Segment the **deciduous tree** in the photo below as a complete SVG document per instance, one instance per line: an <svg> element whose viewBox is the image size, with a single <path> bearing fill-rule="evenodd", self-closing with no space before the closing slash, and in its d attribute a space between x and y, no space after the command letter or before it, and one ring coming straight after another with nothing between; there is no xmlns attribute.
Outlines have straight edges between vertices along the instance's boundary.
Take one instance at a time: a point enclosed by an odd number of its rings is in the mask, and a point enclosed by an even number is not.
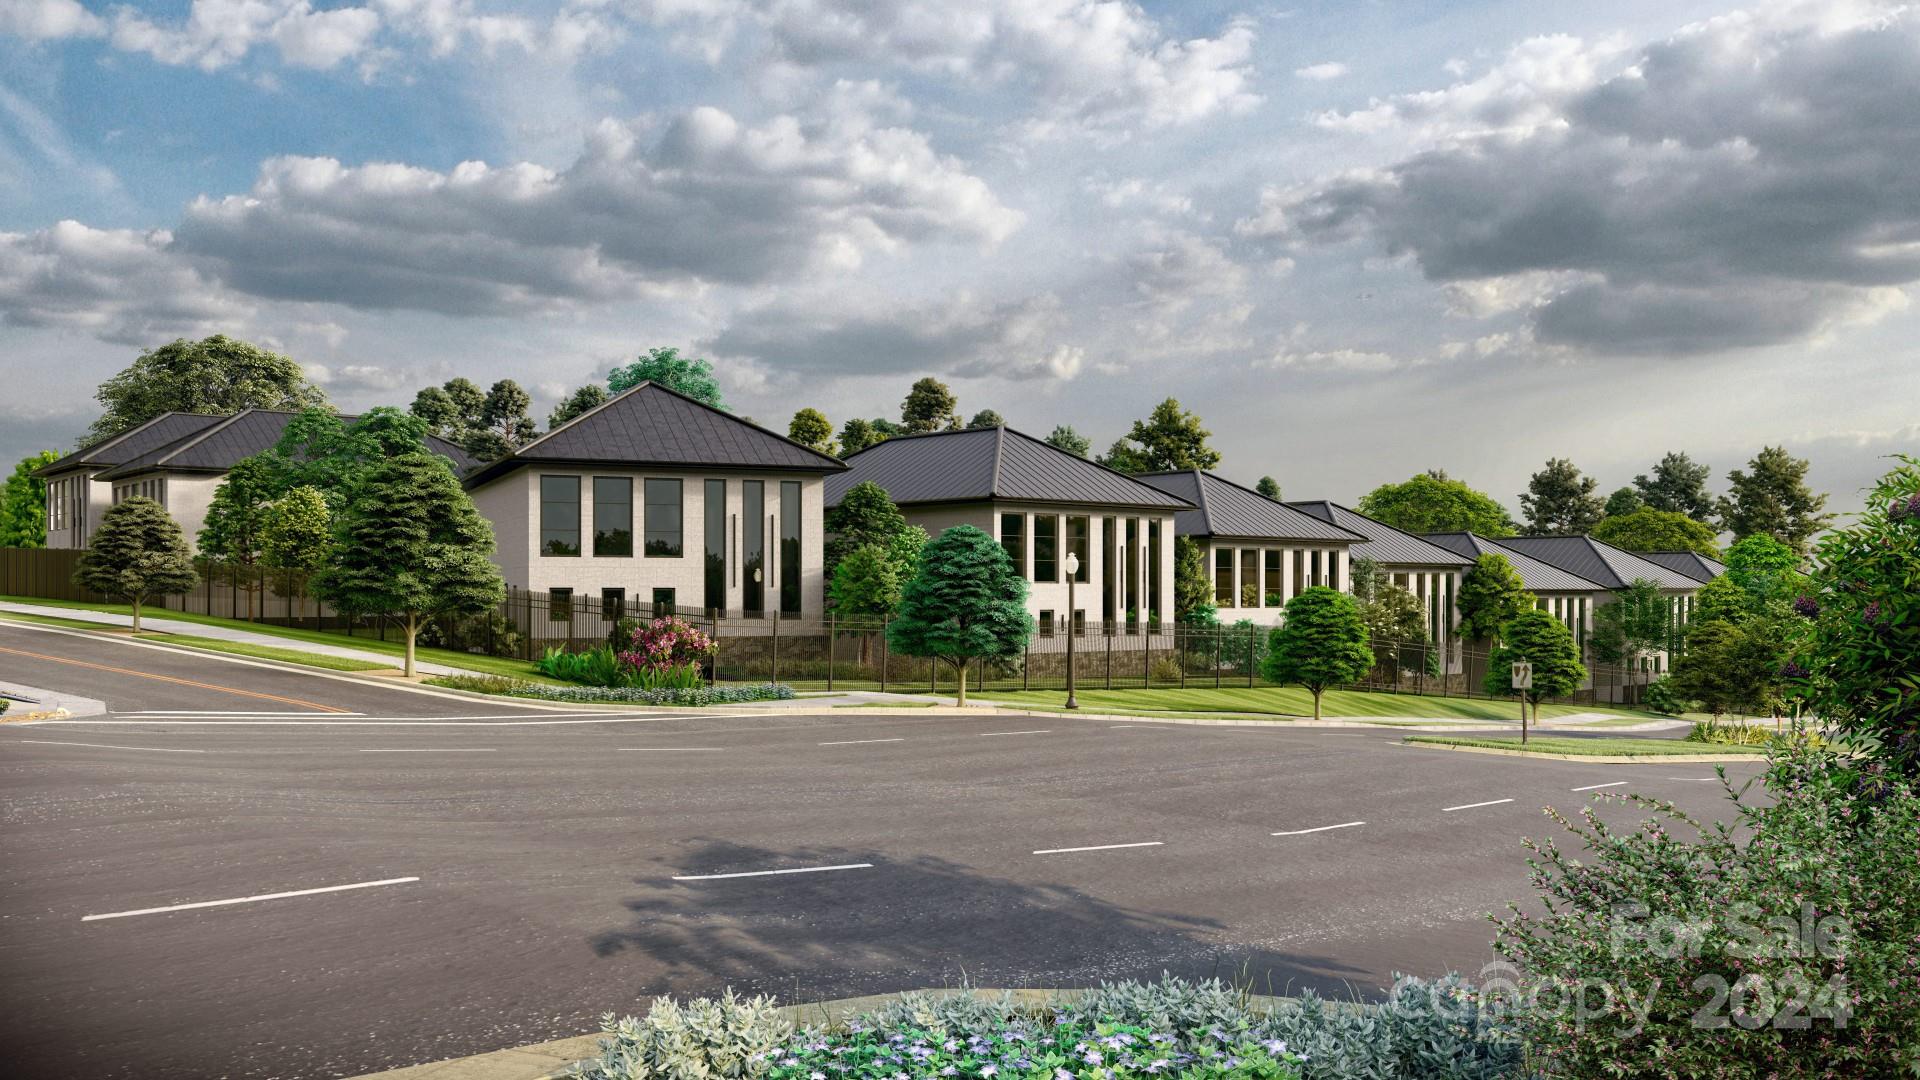
<svg viewBox="0 0 1920 1080"><path fill-rule="evenodd" d="M608 388L615 395L643 382L654 382L715 408L728 409L710 361L702 358L684 358L679 356L677 347L655 347L632 363L613 369L608 378Z"/></svg>
<svg viewBox="0 0 1920 1080"><path fill-rule="evenodd" d="M434 617L480 613L500 603L505 587L490 557L495 544L492 529L475 508L445 460L421 449L379 462L358 485L338 529L334 557L313 579L316 593L344 612L390 616L400 621L406 646L404 672L414 674L416 638L423 622Z"/></svg>
<svg viewBox="0 0 1920 1080"><path fill-rule="evenodd" d="M1623 486L1609 495L1605 504L1604 511L1608 517L1623 516L1640 509L1646 505L1640 493L1631 486Z"/></svg>
<svg viewBox="0 0 1920 1080"><path fill-rule="evenodd" d="M849 418L842 427L840 438L841 457L848 456L870 447L900 432L899 426L883 419L870 420L858 418Z"/></svg>
<svg viewBox="0 0 1920 1080"><path fill-rule="evenodd" d="M853 551L864 546L876 546L885 549L910 528L904 516L883 487L872 481L863 481L850 487L838 504L828 510L824 517L824 529L827 535L824 551L827 579L831 581L838 563Z"/></svg>
<svg viewBox="0 0 1920 1080"><path fill-rule="evenodd" d="M55 451L48 450L24 458L18 462L0 492L0 547L35 548L45 547L47 521L46 482L34 475L35 471L57 460L59 456Z"/></svg>
<svg viewBox="0 0 1920 1080"><path fill-rule="evenodd" d="M1593 527L1591 534L1593 538L1626 550L1640 553L1658 551L1690 551L1712 558L1718 558L1717 535L1713 528L1683 514L1643 507L1630 513L1606 518Z"/></svg>
<svg viewBox="0 0 1920 1080"><path fill-rule="evenodd" d="M1126 460L1139 467L1119 470L1130 472L1152 472L1195 469L1210 470L1219 466L1222 456L1209 445L1210 433L1196 414L1183 409L1177 399L1170 397L1157 404L1147 418L1135 421L1124 440L1129 445L1130 455Z"/></svg>
<svg viewBox="0 0 1920 1080"><path fill-rule="evenodd" d="M1521 506L1527 517L1526 534L1536 536L1551 535L1586 534L1602 519L1605 512L1605 502L1597 493L1597 479L1585 475L1568 459L1550 458L1542 470L1532 474L1527 492L1520 496Z"/></svg>
<svg viewBox="0 0 1920 1080"><path fill-rule="evenodd" d="M903 401L900 425L905 433L923 433L944 430L958 430L961 426L955 394L945 383L929 376L916 381Z"/></svg>
<svg viewBox="0 0 1920 1080"><path fill-rule="evenodd" d="M611 395L598 383L588 383L578 388L554 408L549 416L548 429L551 431L606 402Z"/></svg>
<svg viewBox="0 0 1920 1080"><path fill-rule="evenodd" d="M1429 472L1400 483L1382 485L1361 498L1357 507L1361 513L1403 531L1419 534L1445 532L1471 532L1494 538L1514 535L1517 527L1508 512L1494 499L1438 472Z"/></svg>
<svg viewBox="0 0 1920 1080"><path fill-rule="evenodd" d="M1479 556L1462 578L1456 604L1459 610L1458 632L1464 640L1473 641L1495 638L1503 626L1534 606L1536 598L1526 590L1522 578L1505 557L1497 553L1487 553Z"/></svg>
<svg viewBox="0 0 1920 1080"><path fill-rule="evenodd" d="M80 557L73 580L82 587L107 596L125 599L132 607L132 630L140 632L142 607L148 599L192 590L199 581L184 537L177 524L155 500L134 496L108 508L85 553Z"/></svg>
<svg viewBox="0 0 1920 1080"><path fill-rule="evenodd" d="M1492 651L1483 685L1488 694L1506 696L1519 693L1530 707L1536 724L1538 703L1545 698L1568 696L1587 678L1587 670L1580 660L1579 649L1570 630L1563 622L1546 611L1531 609L1520 613L1501 628L1498 645ZM1532 663L1532 688L1523 692L1512 689L1512 665L1517 662Z"/></svg>
<svg viewBox="0 0 1920 1080"><path fill-rule="evenodd" d="M1634 478L1634 486L1645 505L1653 509L1684 514L1698 521L1711 522L1716 510L1715 501L1706 488L1706 483L1711 474L1710 466L1695 463L1685 452L1667 452L1652 469L1651 476L1642 473Z"/></svg>
<svg viewBox="0 0 1920 1080"><path fill-rule="evenodd" d="M1612 600L1599 606L1593 613L1591 640L1596 658L1605 663L1627 665L1631 670L1641 667L1639 661L1650 654L1673 647L1676 630L1668 601L1657 582L1647 579L1634 579L1623 588L1614 591Z"/></svg>
<svg viewBox="0 0 1920 1080"><path fill-rule="evenodd" d="M254 571L261 560L269 508L277 496L274 465L262 455L254 455L238 461L218 484L210 501L196 541L200 554L215 564L226 567L233 574L233 584L248 594L247 618L255 616L254 597L260 583Z"/></svg>
<svg viewBox="0 0 1920 1080"><path fill-rule="evenodd" d="M1313 696L1313 719L1320 720L1322 695L1329 687L1357 682L1371 669L1374 660L1366 627L1353 597L1320 585L1306 589L1287 603L1284 621L1270 632L1267 654L1261 663L1261 673L1270 683L1303 685Z"/></svg>
<svg viewBox="0 0 1920 1080"><path fill-rule="evenodd" d="M1283 496L1280 484L1271 476L1261 476L1255 487L1256 492L1265 497L1276 502L1283 501Z"/></svg>
<svg viewBox="0 0 1920 1080"><path fill-rule="evenodd" d="M326 564L332 553L331 515L325 497L314 487L300 486L292 489L268 506L262 533L261 560L263 564L292 576L297 575L303 582Z"/></svg>
<svg viewBox="0 0 1920 1080"><path fill-rule="evenodd" d="M310 382L300 365L290 358L221 334L196 341L181 339L142 353L131 365L102 384L95 395L105 410L92 426L86 441L90 444L131 429L165 412L230 413L248 408L297 409L326 403L325 392Z"/></svg>
<svg viewBox="0 0 1920 1080"><path fill-rule="evenodd" d="M496 382L487 393L481 410L480 425L470 430L463 445L468 452L483 460L494 460L506 456L535 437L537 428L529 413L532 397L514 380L504 379Z"/></svg>
<svg viewBox="0 0 1920 1080"><path fill-rule="evenodd" d="M960 525L947 530L927 543L916 572L903 589L899 613L887 629L889 645L894 651L950 664L958 674L958 704L965 706L967 672L975 659L1016 657L1024 650L1033 631L1033 620L1026 610L1027 584L996 540L974 526Z"/></svg>
<svg viewBox="0 0 1920 1080"><path fill-rule="evenodd" d="M1091 449L1091 440L1081 435L1071 425L1057 425L1046 438L1045 442L1054 447L1083 458L1089 457Z"/></svg>
<svg viewBox="0 0 1920 1080"><path fill-rule="evenodd" d="M789 424L788 437L794 441L820 452L832 455L836 454L838 449L833 438L832 424L820 410L804 406L794 414Z"/></svg>
<svg viewBox="0 0 1920 1080"><path fill-rule="evenodd" d="M1215 612L1205 553L1201 545L1190 536L1176 536L1174 546L1174 593L1176 621L1181 623L1213 622Z"/></svg>
<svg viewBox="0 0 1920 1080"><path fill-rule="evenodd" d="M1770 535L1799 552L1805 552L1811 538L1827 527L1833 516L1821 513L1828 496L1814 493L1805 482L1809 461L1794 458L1781 447L1765 447L1750 460L1748 470L1734 470L1728 473L1729 493L1719 504L1722 528L1740 539L1755 535Z"/></svg>
<svg viewBox="0 0 1920 1080"><path fill-rule="evenodd" d="M1002 427L1006 426L1006 421L997 411L990 409L984 409L975 413L965 426L969 429L984 429Z"/></svg>

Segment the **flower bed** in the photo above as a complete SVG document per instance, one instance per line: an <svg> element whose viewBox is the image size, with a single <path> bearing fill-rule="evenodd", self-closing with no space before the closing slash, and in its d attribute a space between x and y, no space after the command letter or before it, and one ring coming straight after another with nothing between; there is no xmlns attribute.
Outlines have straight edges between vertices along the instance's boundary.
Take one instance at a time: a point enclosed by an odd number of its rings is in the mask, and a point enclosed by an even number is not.
<svg viewBox="0 0 1920 1080"><path fill-rule="evenodd" d="M1334 1004L1309 994L1264 1010L1242 993L1215 981L1194 983L1168 978L1159 983L1117 983L1037 1006L1022 1006L1009 997L967 993L941 998L911 994L850 1022L800 1030L768 998L658 999L644 1019L603 1017L602 1054L573 1070L581 1080L649 1080L692 1076L731 1080L1271 1080L1514 1080L1522 1075L1519 1048L1486 1022L1458 981L1402 980L1388 1001L1377 1004Z"/></svg>
<svg viewBox="0 0 1920 1080"><path fill-rule="evenodd" d="M793 687L783 684L745 684L662 688L575 686L565 687L526 685L504 692L509 696L559 702L683 706L698 706L747 703L759 701L792 699L796 696Z"/></svg>

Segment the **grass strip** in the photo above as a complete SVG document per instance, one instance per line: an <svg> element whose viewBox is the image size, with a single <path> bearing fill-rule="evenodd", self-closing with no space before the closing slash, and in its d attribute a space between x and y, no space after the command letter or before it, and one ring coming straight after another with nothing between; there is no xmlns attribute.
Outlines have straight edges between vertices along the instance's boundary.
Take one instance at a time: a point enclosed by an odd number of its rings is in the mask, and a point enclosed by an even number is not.
<svg viewBox="0 0 1920 1080"><path fill-rule="evenodd" d="M138 639L330 670L352 672L395 669L396 665L353 658L209 637L163 633L142 633Z"/></svg>
<svg viewBox="0 0 1920 1080"><path fill-rule="evenodd" d="M1582 756L1634 756L1651 757L1697 755L1744 754L1757 756L1763 753L1763 748L1714 745L1671 739L1612 737L1604 738L1532 737L1524 747L1518 738L1423 735L1406 737L1404 743L1447 745L1531 753Z"/></svg>

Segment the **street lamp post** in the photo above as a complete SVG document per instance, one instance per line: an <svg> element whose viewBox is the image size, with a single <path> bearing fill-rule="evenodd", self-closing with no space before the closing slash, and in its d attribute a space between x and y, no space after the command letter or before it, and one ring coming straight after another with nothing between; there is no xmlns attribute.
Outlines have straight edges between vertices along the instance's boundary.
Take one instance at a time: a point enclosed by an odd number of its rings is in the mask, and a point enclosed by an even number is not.
<svg viewBox="0 0 1920 1080"><path fill-rule="evenodd" d="M1068 552L1063 563L1066 572L1068 588L1067 623L1066 680L1067 696L1064 708L1071 710L1079 708L1075 694L1075 583L1080 562L1076 553Z"/></svg>

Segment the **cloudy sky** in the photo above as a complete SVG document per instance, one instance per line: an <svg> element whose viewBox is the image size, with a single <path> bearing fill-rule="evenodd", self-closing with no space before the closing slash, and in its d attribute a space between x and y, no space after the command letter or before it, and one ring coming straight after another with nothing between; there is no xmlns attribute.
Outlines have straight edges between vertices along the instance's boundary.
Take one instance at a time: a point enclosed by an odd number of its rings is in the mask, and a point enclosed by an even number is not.
<svg viewBox="0 0 1920 1080"><path fill-rule="evenodd" d="M1351 499L1379 482L1440 466L1509 502L1546 456L1569 456L1612 489L1675 448L1726 472L1769 441L1814 459L1814 479L1850 507L1887 452L1920 449L1920 11L1850 0L1743 7L1679 0L1275 4L1090 0L197 0L125 5L86 0L0 0L0 327L9 390L0 406L0 455L68 445L93 417L92 388L147 346L222 331L273 345L308 365L343 407L407 402L418 387L456 374L528 385L541 418L557 396L649 346L674 344L714 359L736 408L772 425L808 404L832 417L892 415L911 380L932 373L954 384L966 412L989 406L1036 434L1066 421L1104 445L1169 393L1203 415L1234 479L1276 475L1290 496Z"/></svg>

